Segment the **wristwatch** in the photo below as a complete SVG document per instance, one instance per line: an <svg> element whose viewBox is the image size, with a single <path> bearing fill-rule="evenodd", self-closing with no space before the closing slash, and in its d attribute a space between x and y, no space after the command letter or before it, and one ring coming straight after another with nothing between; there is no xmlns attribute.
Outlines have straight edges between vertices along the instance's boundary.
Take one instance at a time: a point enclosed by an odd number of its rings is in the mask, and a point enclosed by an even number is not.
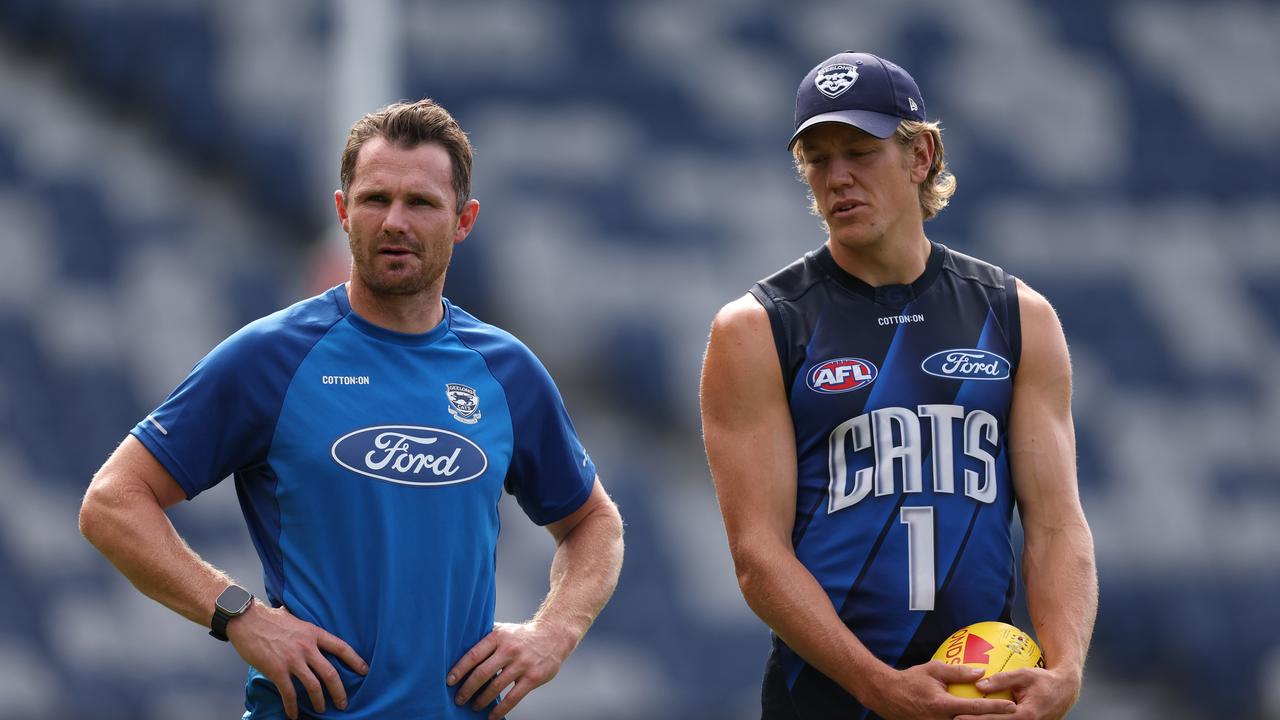
<svg viewBox="0 0 1280 720"><path fill-rule="evenodd" d="M218 597L215 602L215 611L211 623L211 630L209 634L213 637L224 642L228 641L226 630L228 622L246 612L255 597L245 589L232 583Z"/></svg>

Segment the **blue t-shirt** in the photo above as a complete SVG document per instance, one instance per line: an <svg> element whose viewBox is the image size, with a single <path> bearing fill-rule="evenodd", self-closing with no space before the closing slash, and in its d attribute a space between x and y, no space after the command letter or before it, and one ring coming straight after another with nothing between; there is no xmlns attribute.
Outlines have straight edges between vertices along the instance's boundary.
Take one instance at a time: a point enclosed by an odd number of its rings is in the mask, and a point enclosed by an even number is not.
<svg viewBox="0 0 1280 720"><path fill-rule="evenodd" d="M769 315L794 425L797 456L797 496L792 541L796 556L822 586L846 627L882 662L901 669L925 662L954 630L977 621L1009 620L1017 581L1010 531L1015 502L1008 456L1008 432L1013 383L1021 353L1021 328L1015 278L1001 269L934 243L923 274L911 284L872 287L840 268L825 245L751 288ZM874 718L858 701L776 637L762 692L765 720L838 717L859 720Z"/></svg>
<svg viewBox="0 0 1280 720"><path fill-rule="evenodd" d="M308 717L430 719L483 716L456 704L444 677L459 657L492 629L495 598L495 555L499 524L498 502L505 487L534 522L547 525L579 509L591 492L596 471L579 440L551 377L530 350L510 334L480 321L445 300L443 321L426 334L403 334L375 326L352 312L344 284L245 326L206 356L165 402L132 431L192 498L233 473L240 503L263 568L268 601L346 640L369 665L367 677L334 660L348 693L348 710L315 714L302 691L299 704ZM284 717L275 685L251 668L246 689L246 718Z"/></svg>

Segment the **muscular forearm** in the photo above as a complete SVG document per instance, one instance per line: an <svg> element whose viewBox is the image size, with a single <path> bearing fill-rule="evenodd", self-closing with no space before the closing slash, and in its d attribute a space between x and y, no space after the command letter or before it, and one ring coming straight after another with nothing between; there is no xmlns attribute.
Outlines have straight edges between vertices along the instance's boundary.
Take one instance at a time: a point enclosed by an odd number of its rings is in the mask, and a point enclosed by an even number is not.
<svg viewBox="0 0 1280 720"><path fill-rule="evenodd" d="M736 558L740 588L749 606L786 644L806 661L864 702L876 679L891 669L875 657L845 625L836 612L827 594L809 571L790 552L778 549Z"/></svg>
<svg viewBox="0 0 1280 720"><path fill-rule="evenodd" d="M623 530L620 516L612 503L606 503L584 518L558 543L550 572L550 590L534 618L535 622L549 624L562 630L567 641L566 655L577 646L614 591L620 573L623 554Z"/></svg>
<svg viewBox="0 0 1280 720"><path fill-rule="evenodd" d="M232 580L201 559L179 536L154 496L145 484L133 483L110 477L96 477L84 499L80 516L80 531L124 575L144 594L198 624L208 626L213 612L213 600Z"/></svg>
<svg viewBox="0 0 1280 720"><path fill-rule="evenodd" d="M1027 589L1028 609L1045 656L1047 666L1052 669L1068 669L1078 677L1082 672L1096 616L1098 591L1092 539L1088 526L1082 521L1077 524L1071 524L1028 532L1024 558L1024 577Z"/></svg>

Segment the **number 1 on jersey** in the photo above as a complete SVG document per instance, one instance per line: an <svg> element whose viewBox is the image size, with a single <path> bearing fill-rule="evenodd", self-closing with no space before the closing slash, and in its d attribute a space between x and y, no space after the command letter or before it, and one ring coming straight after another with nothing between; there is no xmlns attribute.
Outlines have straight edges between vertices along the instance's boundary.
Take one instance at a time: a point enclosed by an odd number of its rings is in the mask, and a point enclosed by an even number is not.
<svg viewBox="0 0 1280 720"><path fill-rule="evenodd" d="M909 605L910 610L930 611L934 609L936 584L933 506L920 507L902 507L900 511L900 523L907 525L908 541Z"/></svg>

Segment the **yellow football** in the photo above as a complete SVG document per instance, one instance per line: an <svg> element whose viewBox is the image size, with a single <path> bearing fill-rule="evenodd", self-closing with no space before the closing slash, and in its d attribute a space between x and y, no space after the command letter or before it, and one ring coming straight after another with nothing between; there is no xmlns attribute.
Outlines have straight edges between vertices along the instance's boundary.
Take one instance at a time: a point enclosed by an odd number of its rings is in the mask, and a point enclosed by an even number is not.
<svg viewBox="0 0 1280 720"><path fill-rule="evenodd" d="M933 659L949 664L979 667L985 669L984 678L999 672L1022 668L1045 667L1041 650L1028 634L1014 626L1000 622L991 621L976 623L960 629L947 638L933 655ZM1012 699L1009 690L984 695L971 683L950 684L948 690L953 695L970 698Z"/></svg>

